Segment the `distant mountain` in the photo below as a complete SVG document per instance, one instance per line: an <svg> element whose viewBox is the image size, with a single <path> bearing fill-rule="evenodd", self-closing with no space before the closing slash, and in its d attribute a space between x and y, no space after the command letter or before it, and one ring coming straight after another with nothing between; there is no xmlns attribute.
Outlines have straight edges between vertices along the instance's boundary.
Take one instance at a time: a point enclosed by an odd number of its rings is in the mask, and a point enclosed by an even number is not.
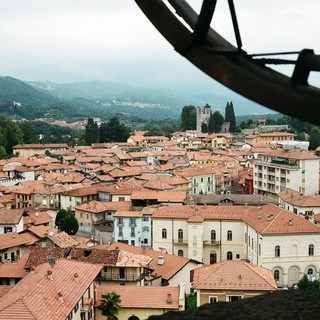
<svg viewBox="0 0 320 320"><path fill-rule="evenodd" d="M103 119L115 114L121 114L150 120L151 119L180 118L182 108L186 105L203 106L207 103L215 110L219 109L224 116L224 109L228 101L232 101L234 106L236 115L263 113L271 113L269 110L247 100L236 97L217 95L212 91L169 89L149 89L102 81L92 81L62 84L58 84L46 81L35 81L31 82L23 81L10 77L0 77L0 113L13 116L24 117L31 119L42 117L48 117L56 119L68 119L83 118L93 116L99 116Z"/></svg>

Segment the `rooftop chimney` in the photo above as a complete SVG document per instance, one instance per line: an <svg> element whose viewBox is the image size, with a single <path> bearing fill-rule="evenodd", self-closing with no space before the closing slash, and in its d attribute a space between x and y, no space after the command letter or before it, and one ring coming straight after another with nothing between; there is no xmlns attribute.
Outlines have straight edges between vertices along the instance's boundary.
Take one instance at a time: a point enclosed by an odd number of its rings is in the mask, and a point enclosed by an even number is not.
<svg viewBox="0 0 320 320"><path fill-rule="evenodd" d="M164 263L164 256L158 256L158 265L163 265Z"/></svg>
<svg viewBox="0 0 320 320"><path fill-rule="evenodd" d="M53 280L52 271L50 270L47 271L47 276L48 280Z"/></svg>
<svg viewBox="0 0 320 320"><path fill-rule="evenodd" d="M80 282L79 279L79 275L76 273L74 273L74 278L75 282L79 283Z"/></svg>
<svg viewBox="0 0 320 320"><path fill-rule="evenodd" d="M172 297L170 292L168 292L167 295L167 302L168 304L172 304Z"/></svg>
<svg viewBox="0 0 320 320"><path fill-rule="evenodd" d="M58 292L58 299L61 304L65 302L64 301L63 294L60 292Z"/></svg>
<svg viewBox="0 0 320 320"><path fill-rule="evenodd" d="M288 225L291 226L293 225L293 219L289 219L288 221Z"/></svg>

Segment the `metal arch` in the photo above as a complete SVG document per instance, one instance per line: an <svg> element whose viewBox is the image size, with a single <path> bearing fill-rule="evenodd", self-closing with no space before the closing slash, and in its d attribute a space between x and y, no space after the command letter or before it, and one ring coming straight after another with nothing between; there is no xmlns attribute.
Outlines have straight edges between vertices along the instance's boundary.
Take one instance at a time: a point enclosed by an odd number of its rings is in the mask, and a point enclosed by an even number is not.
<svg viewBox="0 0 320 320"><path fill-rule="evenodd" d="M216 0L203 0L202 9L207 5L207 10L201 10L199 16L185 0L168 0L178 15L182 17L192 30L188 29L161 0L135 0L138 5L151 22L175 49L197 67L217 81L243 96L260 104L277 111L314 124L320 124L320 118L316 118L320 111L320 92L319 88L308 85L307 80L310 71L320 71L320 57L313 54L313 50L302 50L297 61L282 60L286 63L292 63L296 65L292 78L286 76L266 66L266 59L256 60L241 49L242 45L234 14L233 19L238 48L233 46L209 26L214 10ZM229 5L233 2L229 0Z"/></svg>

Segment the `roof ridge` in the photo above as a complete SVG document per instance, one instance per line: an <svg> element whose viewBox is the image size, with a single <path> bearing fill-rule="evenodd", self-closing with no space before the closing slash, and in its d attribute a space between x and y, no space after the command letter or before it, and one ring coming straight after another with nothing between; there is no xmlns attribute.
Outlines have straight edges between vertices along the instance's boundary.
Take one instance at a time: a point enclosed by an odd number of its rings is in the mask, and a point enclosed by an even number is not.
<svg viewBox="0 0 320 320"><path fill-rule="evenodd" d="M204 268L209 269L213 269L212 272L203 278L202 281L201 281L196 285L198 286L202 283L209 277L213 274L212 273L217 271L229 260L226 260L216 264L212 264L207 266L201 267Z"/></svg>
<svg viewBox="0 0 320 320"><path fill-rule="evenodd" d="M273 218L269 224L264 228L262 232L264 232L273 225L274 221L278 218L281 213L282 211L283 213L283 209L280 208L280 212L279 210L275 217L273 217Z"/></svg>
<svg viewBox="0 0 320 320"><path fill-rule="evenodd" d="M265 281L270 285L272 286L272 285L269 280L270 279L267 279L258 272L257 271L257 267L260 268L266 269L265 268L254 265L250 265L252 264L245 261L240 261L249 267L257 276L261 278Z"/></svg>

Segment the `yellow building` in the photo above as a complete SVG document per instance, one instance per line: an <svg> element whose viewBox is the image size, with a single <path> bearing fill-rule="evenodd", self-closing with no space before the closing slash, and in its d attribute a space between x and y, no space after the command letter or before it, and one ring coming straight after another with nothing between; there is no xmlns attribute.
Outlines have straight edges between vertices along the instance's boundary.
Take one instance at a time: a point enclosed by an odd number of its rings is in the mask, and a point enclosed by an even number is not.
<svg viewBox="0 0 320 320"><path fill-rule="evenodd" d="M289 141L294 141L294 136L296 135L286 132L275 132L271 133L262 133L255 135L249 135L245 136L245 142L251 144L255 144L260 143L269 144L278 142Z"/></svg>

